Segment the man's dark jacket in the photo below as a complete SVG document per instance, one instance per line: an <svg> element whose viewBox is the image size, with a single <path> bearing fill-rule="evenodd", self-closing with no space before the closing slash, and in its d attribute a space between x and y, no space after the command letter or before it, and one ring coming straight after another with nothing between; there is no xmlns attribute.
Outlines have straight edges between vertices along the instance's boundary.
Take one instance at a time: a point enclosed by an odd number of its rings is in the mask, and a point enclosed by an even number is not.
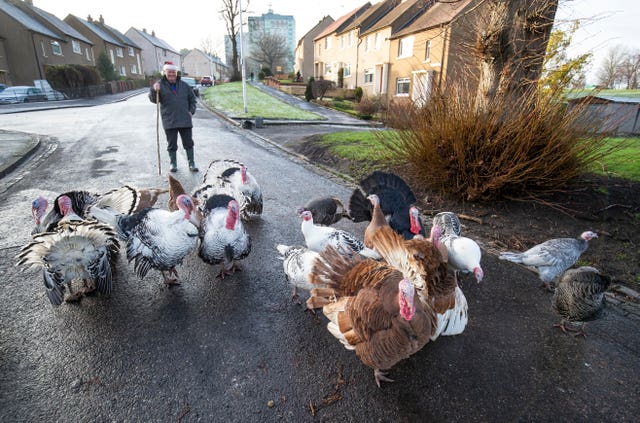
<svg viewBox="0 0 640 423"><path fill-rule="evenodd" d="M175 94L172 90L169 82L164 75L160 81L159 99L163 126L164 129L183 128L189 128L193 127L191 115L195 113L196 109L196 98L192 88L178 77L176 83L176 89ZM151 85L149 95L150 102L156 103L156 92Z"/></svg>

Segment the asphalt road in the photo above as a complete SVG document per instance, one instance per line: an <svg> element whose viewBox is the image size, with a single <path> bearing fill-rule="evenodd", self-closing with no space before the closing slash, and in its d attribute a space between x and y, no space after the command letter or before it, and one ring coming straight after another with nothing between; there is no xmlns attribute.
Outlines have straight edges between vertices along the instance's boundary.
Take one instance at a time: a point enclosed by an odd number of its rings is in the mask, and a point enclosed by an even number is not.
<svg viewBox="0 0 640 423"><path fill-rule="evenodd" d="M567 336L552 327L558 320L550 306L550 295L539 289L536 275L486 254L482 261L486 277L480 285L465 277L460 283L469 303L470 322L462 335L438 339L392 369L389 375L395 382L376 387L372 372L328 333L324 317L311 314L291 300L275 247L276 243L303 243L295 207L316 196L331 194L347 200L352 186L271 145L252 133L233 126L200 108L195 118L196 159L202 169L213 158L233 158L245 162L263 187L265 206L263 216L247 225L255 244L240 273L221 281L214 278L218 269L205 264L192 254L178 270L183 283L178 288L163 288L158 271L139 281L122 253L118 266L114 291L109 297L98 294L55 308L47 302L39 271L17 269L14 257L28 240L31 228L30 201L40 194L50 197L68 189L86 189L100 192L128 182L142 187L163 186L166 180L158 174L156 159L155 107L141 95L122 103L79 109L55 110L0 116L0 128L51 135L41 153L3 180L0 205L0 271L3 275L0 305L0 421L78 421L82 422L131 421L233 422L276 421L360 421L364 422L461 421L469 422L538 421L561 422L636 421L640 411L638 376L640 372L640 314L634 304L611 305L603 318L588 325L586 339ZM186 158L181 150L177 177L191 190L201 178L186 171ZM337 226L361 236L364 225L341 221ZM163 167L166 172L166 154L163 150Z"/></svg>

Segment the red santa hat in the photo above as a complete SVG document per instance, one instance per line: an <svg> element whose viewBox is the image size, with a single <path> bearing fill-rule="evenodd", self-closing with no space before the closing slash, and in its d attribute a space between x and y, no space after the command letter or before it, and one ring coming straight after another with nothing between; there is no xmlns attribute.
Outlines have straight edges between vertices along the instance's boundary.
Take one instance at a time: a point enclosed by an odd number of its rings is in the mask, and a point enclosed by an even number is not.
<svg viewBox="0 0 640 423"><path fill-rule="evenodd" d="M174 62L169 61L165 61L163 67L163 72L169 71L170 70L177 71L179 70L177 66L172 63Z"/></svg>

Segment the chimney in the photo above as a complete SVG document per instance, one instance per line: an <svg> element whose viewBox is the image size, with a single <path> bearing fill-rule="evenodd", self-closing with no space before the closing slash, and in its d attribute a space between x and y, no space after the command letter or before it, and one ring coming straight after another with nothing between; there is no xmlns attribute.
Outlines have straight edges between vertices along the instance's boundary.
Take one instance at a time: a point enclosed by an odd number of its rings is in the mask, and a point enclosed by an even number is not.
<svg viewBox="0 0 640 423"><path fill-rule="evenodd" d="M145 33L147 33L146 28L144 28L142 29L143 33L147 34Z"/></svg>
<svg viewBox="0 0 640 423"><path fill-rule="evenodd" d="M87 21L91 23L92 21L93 23L93 20L90 14L87 16Z"/></svg>
<svg viewBox="0 0 640 423"><path fill-rule="evenodd" d="M24 0L25 3L30 6L33 6L33 1L31 0Z"/></svg>
<svg viewBox="0 0 640 423"><path fill-rule="evenodd" d="M154 38L156 36L155 32L153 29L151 34Z"/></svg>
<svg viewBox="0 0 640 423"><path fill-rule="evenodd" d="M100 15L99 20L100 24L103 25L104 25L104 19L102 15Z"/></svg>

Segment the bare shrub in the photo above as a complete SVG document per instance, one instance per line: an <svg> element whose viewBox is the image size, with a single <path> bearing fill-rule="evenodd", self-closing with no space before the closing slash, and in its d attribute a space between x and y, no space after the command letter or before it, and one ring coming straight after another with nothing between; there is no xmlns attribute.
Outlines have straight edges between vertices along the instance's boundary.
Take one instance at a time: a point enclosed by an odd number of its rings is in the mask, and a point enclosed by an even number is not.
<svg viewBox="0 0 640 423"><path fill-rule="evenodd" d="M451 88L447 92L437 93L420 109L404 106L393 110L393 120L400 129L387 145L401 160L410 164L412 172L430 189L470 201L530 197L561 190L598 160L611 152L613 147L607 147L603 136L596 133L598 122L592 120L587 124L579 119L582 109L577 107L568 112L560 99L552 94L530 90L523 96L499 96L480 112L475 106L475 92Z"/></svg>

